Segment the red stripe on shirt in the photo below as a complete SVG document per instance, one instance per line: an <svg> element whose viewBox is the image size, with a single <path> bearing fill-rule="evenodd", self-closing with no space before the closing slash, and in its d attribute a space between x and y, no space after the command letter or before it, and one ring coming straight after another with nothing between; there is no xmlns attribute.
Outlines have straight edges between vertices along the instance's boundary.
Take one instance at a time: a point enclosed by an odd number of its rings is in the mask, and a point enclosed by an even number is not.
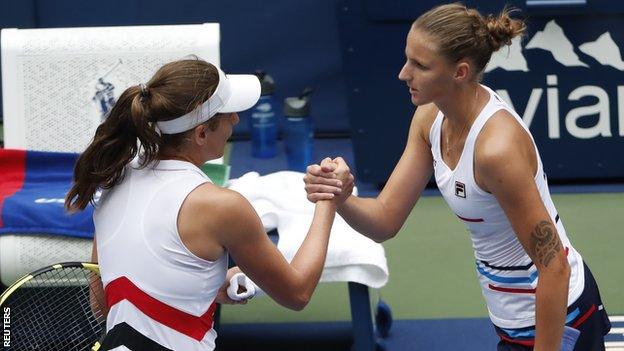
<svg viewBox="0 0 624 351"><path fill-rule="evenodd" d="M591 316L597 309L595 304L593 304L588 311L587 311L570 326L574 328L577 328ZM508 342L522 345L527 346L534 346L534 339L528 340L523 340L513 339L506 336L502 334L498 333L499 337L504 340Z"/></svg>
<svg viewBox="0 0 624 351"><path fill-rule="evenodd" d="M537 289L533 289L513 288L508 288L495 286L489 283L488 287L492 290L510 293L522 293L535 294L536 290Z"/></svg>
<svg viewBox="0 0 624 351"><path fill-rule="evenodd" d="M573 328L577 328L579 326L596 311L596 306L597 305L593 304L592 305L588 311L575 321L572 325Z"/></svg>
<svg viewBox="0 0 624 351"><path fill-rule="evenodd" d="M535 342L533 339L529 340L521 340L513 339L499 333L499 337L505 341L508 341L506 342L517 344L525 346L534 346Z"/></svg>
<svg viewBox="0 0 624 351"><path fill-rule="evenodd" d="M202 316L196 316L180 310L166 304L154 298L139 288L126 277L119 277L108 284L105 289L107 304L109 308L123 300L127 300L147 316L164 325L196 340L201 341L207 332L213 328L213 318L217 305L214 301L207 311Z"/></svg>
<svg viewBox="0 0 624 351"><path fill-rule="evenodd" d="M488 284L488 287L492 290L504 292L509 293L520 293L531 294L535 294L536 290L536 289L511 288L501 287L500 287L490 284ZM569 250L568 246L564 248L565 254L567 256L568 256Z"/></svg>
<svg viewBox="0 0 624 351"><path fill-rule="evenodd" d="M471 222L484 222L484 219L482 218L475 218L477 219L471 218L467 218L460 216L456 214L458 218L459 218L464 221Z"/></svg>
<svg viewBox="0 0 624 351"><path fill-rule="evenodd" d="M26 150L1 149L0 154L0 179L0 229L3 225L2 218L2 210L4 202L6 199L22 189L25 180Z"/></svg>

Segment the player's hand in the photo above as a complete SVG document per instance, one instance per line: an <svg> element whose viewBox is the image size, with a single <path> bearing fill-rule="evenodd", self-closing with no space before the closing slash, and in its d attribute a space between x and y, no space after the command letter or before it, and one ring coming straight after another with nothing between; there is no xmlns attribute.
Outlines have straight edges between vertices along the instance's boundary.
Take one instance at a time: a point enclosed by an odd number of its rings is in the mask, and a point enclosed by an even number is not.
<svg viewBox="0 0 624 351"><path fill-rule="evenodd" d="M308 200L314 203L320 200L333 200L338 195L342 193L342 182L333 171L338 167L338 164L334 163L331 158L325 158L320 165L315 164L307 167L306 174L303 179L305 184L305 188Z"/></svg>
<svg viewBox="0 0 624 351"><path fill-rule="evenodd" d="M334 200L339 204L343 203L351 194L353 189L354 179L347 164L340 156L334 159L325 158L320 165L312 165L308 166L306 174L304 177L305 186L308 200L314 203L320 200Z"/></svg>
<svg viewBox="0 0 624 351"><path fill-rule="evenodd" d="M335 165L333 172L336 176L338 180L342 183L341 190L340 194L336 194L336 198L335 200L338 204L342 204L352 194L354 186L354 177L350 170L348 165L345 160L341 157L336 157L330 163L329 161L324 165L322 161L321 167L327 169L332 166L331 164Z"/></svg>
<svg viewBox="0 0 624 351"><path fill-rule="evenodd" d="M219 288L217 295L214 302L221 304L246 304L249 299L245 299L238 301L232 299L228 296L227 292L228 286L229 288L231 277L238 273L242 271L237 267L233 267L228 270L224 284Z"/></svg>

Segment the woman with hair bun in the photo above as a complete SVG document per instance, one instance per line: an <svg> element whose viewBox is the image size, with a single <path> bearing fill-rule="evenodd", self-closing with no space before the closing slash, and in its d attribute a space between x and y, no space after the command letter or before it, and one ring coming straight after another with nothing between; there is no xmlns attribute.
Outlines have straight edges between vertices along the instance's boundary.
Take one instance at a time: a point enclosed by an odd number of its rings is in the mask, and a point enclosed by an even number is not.
<svg viewBox="0 0 624 351"><path fill-rule="evenodd" d="M309 165L305 180L309 200L314 202L335 196L346 199L338 206L338 212L356 230L378 242L392 238L401 228L433 173L438 187L450 208L469 230L475 254L476 271L492 322L500 339L498 350L571 350L582 351L604 350L603 337L611 328L596 283L578 251L572 245L552 201L540 156L530 132L517 113L490 88L479 83L491 54L525 32L524 21L511 17L512 11L505 9L498 15L483 16L477 11L457 3L435 7L417 18L408 33L405 51L406 61L398 77L408 85L412 103L418 107L413 117L405 150L384 188L376 199L352 197L353 177L346 166L340 171L336 167L345 163L341 158L326 159L319 165Z"/></svg>
<svg viewBox="0 0 624 351"><path fill-rule="evenodd" d="M239 119L237 113L253 106L260 97L260 84L256 76L248 75L227 75L212 64L198 59L187 59L164 64L147 83L133 86L123 92L105 120L97 129L93 140L77 160L74 173L74 183L66 198L66 208L71 211L83 210L91 201L95 203L94 220L96 232L91 259L99 264L107 308L107 333L100 350L167 350L206 351L215 349L216 332L213 328L213 317L217 304L237 303L225 293L231 276L242 271L276 302L290 309L301 310L307 305L319 281L326 256L330 231L335 214L338 198L317 202L313 221L300 248L289 264L266 235L260 219L249 202L236 192L214 185L200 168L205 161L222 157L226 143ZM228 254L232 256L239 266L228 271ZM91 303L99 302L101 291L93 291Z"/></svg>

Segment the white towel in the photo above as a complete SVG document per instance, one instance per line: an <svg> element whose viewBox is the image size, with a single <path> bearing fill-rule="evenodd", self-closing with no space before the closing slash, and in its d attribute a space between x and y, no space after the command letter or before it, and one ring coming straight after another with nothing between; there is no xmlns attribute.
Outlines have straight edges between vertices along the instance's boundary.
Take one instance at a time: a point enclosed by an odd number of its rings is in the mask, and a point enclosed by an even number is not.
<svg viewBox="0 0 624 351"><path fill-rule="evenodd" d="M303 180L304 173L283 171L261 176L255 172L248 173L237 179L230 180L228 184L229 188L238 192L248 199L262 220L265 230L269 231L277 228L279 235L278 248L284 256L290 262L303 242L313 218L314 205L307 200ZM329 244L327 257L321 279L325 282L347 281L360 283L375 288L379 288L385 285L388 279L388 268L384 250L382 246L352 229L340 216L336 215L332 229Z"/></svg>

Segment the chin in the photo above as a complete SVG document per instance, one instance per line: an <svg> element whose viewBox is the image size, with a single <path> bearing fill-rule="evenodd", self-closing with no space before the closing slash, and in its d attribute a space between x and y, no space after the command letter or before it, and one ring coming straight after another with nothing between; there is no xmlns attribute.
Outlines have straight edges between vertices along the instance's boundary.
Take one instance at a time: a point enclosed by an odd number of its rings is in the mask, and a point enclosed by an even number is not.
<svg viewBox="0 0 624 351"><path fill-rule="evenodd" d="M418 106L424 105L432 102L434 100L423 98L424 97L414 96L412 94L411 99L411 101L413 105Z"/></svg>
<svg viewBox="0 0 624 351"><path fill-rule="evenodd" d="M422 100L417 97L413 95L411 95L411 101L413 105L418 106L422 104Z"/></svg>

